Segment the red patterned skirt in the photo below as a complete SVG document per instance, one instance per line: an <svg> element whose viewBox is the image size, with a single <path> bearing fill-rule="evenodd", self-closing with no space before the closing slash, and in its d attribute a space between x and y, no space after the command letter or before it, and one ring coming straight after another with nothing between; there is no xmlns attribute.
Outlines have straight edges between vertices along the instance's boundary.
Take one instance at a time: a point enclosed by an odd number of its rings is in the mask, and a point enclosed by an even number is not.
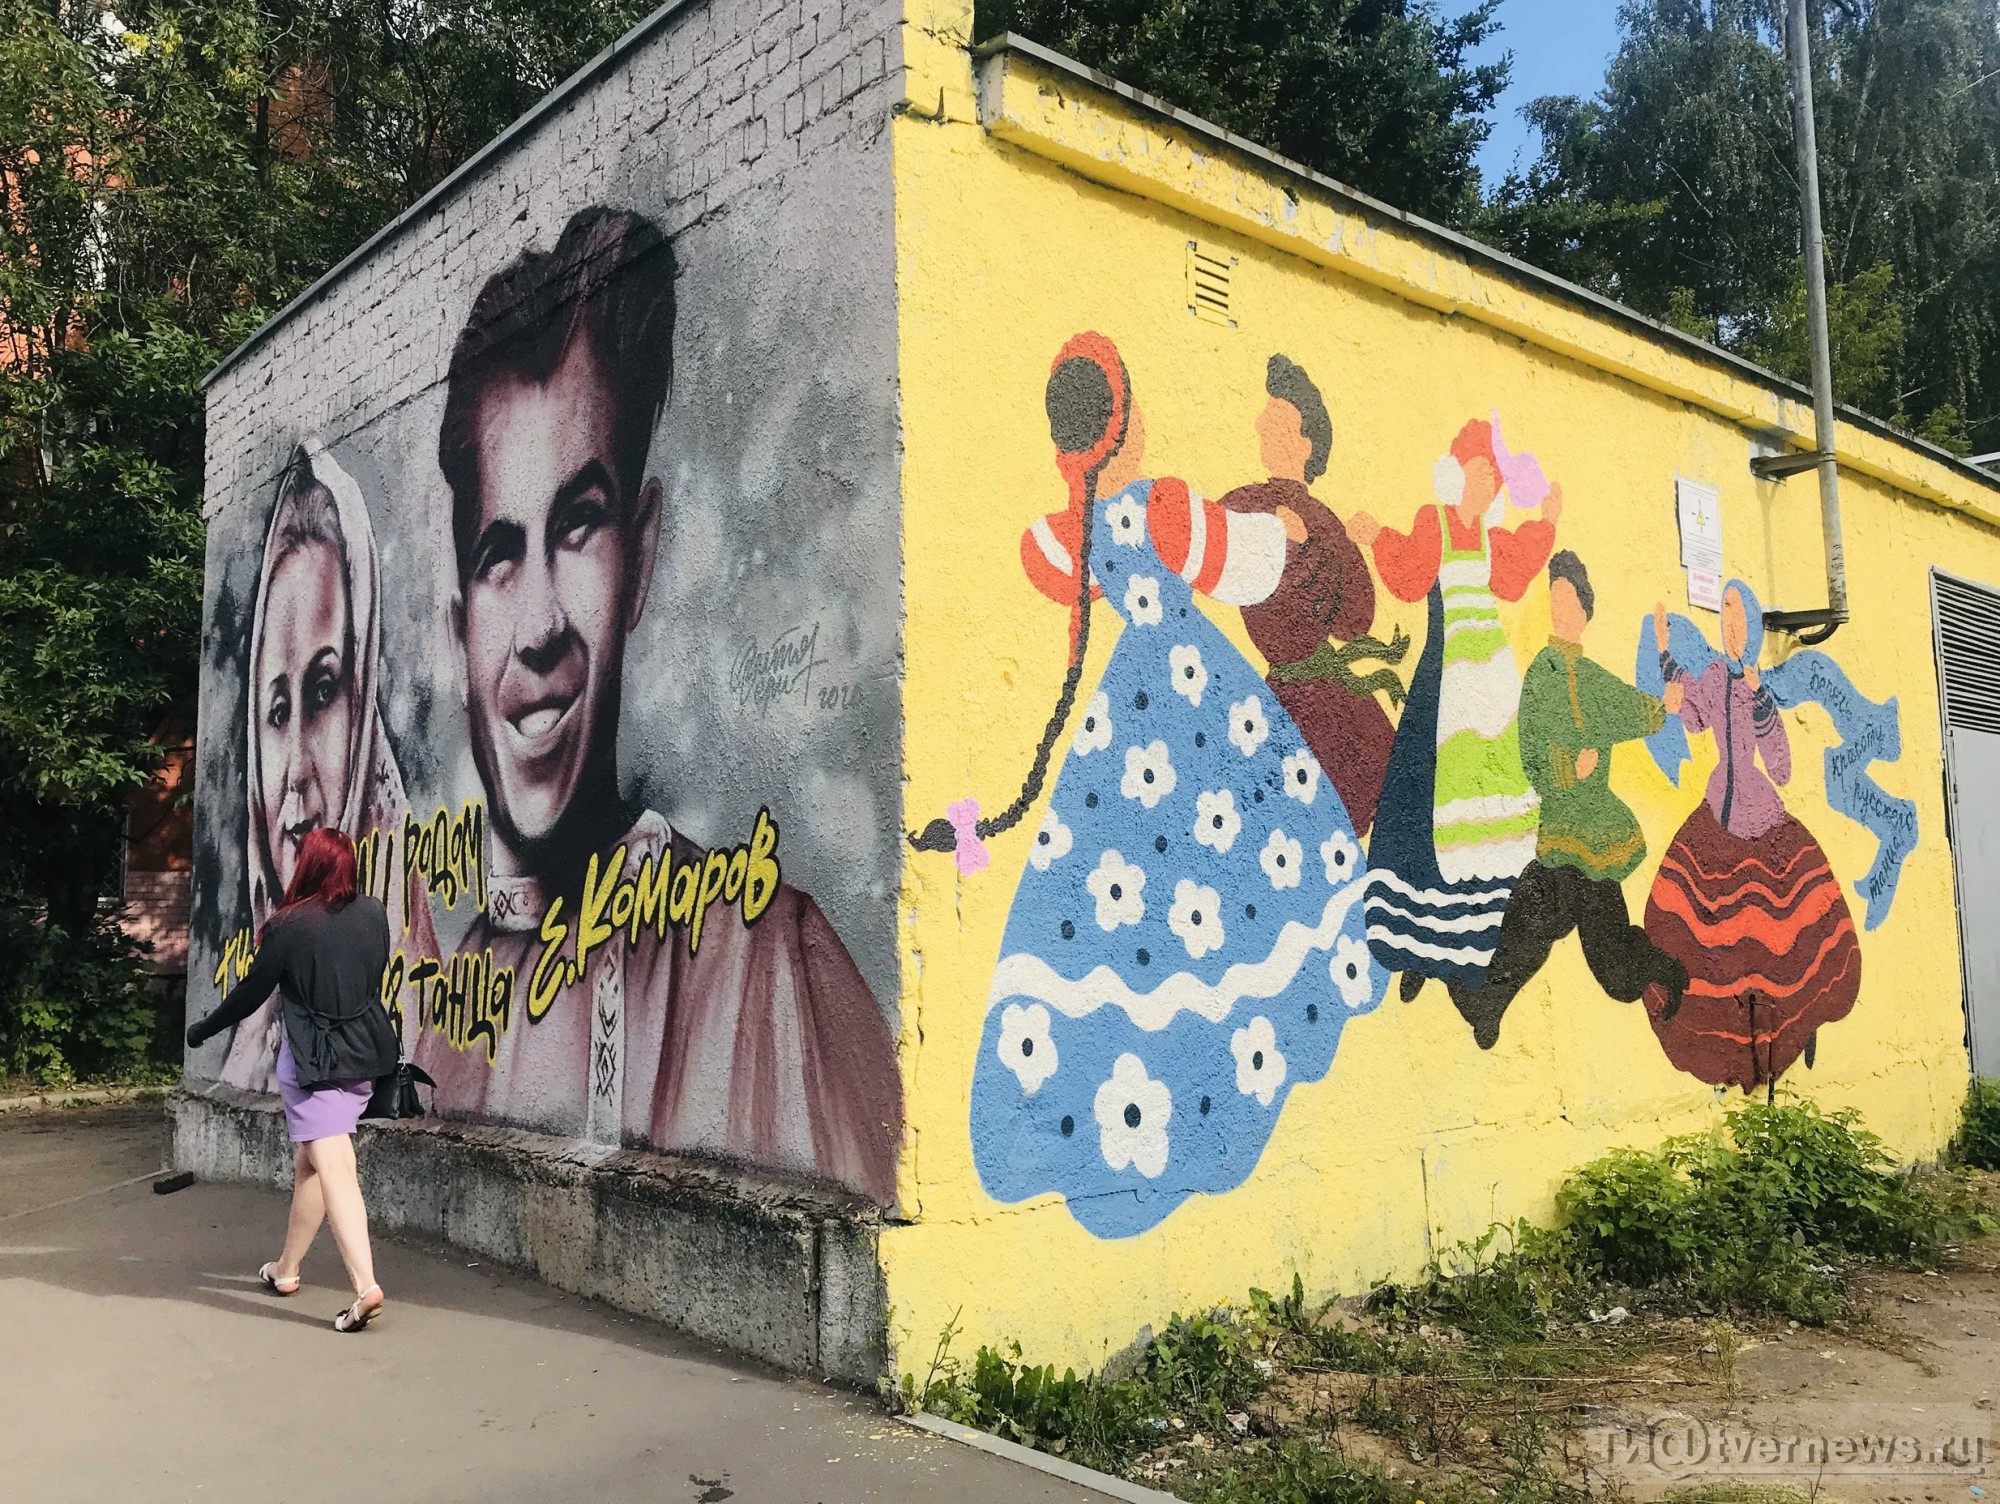
<svg viewBox="0 0 2000 1504"><path fill-rule="evenodd" d="M1857 935L1842 889L1821 848L1798 820L1789 816L1754 840L1730 834L1703 801L1678 831L1661 864L1647 904L1644 929L1657 947L1686 965L1692 979L1676 1016L1663 1019L1667 995L1655 985L1644 998L1657 1036L1673 1065L1708 1083L1752 1088L1775 1078L1795 1061L1819 1027L1847 1015L1858 996L1862 960Z"/></svg>

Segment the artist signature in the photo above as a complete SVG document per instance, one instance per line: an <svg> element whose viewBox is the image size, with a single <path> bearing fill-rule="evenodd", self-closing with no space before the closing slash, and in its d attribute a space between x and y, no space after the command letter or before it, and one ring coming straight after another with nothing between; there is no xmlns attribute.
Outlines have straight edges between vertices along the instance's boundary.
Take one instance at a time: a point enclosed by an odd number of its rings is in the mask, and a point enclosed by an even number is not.
<svg viewBox="0 0 2000 1504"><path fill-rule="evenodd" d="M786 630L766 646L752 637L739 652L731 668L729 684L740 708L766 713L773 703L795 696L805 699L809 695L812 671L823 664L817 653L818 621L808 625Z"/></svg>

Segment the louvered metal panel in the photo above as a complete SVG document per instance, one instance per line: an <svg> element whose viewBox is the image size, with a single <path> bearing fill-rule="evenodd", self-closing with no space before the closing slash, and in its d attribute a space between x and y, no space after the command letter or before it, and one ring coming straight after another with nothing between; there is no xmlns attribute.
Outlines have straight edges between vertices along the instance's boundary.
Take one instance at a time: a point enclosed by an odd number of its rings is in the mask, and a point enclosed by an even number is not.
<svg viewBox="0 0 2000 1504"><path fill-rule="evenodd" d="M1947 727L2000 734L2000 593L1933 571L1933 597L1940 684Z"/></svg>
<svg viewBox="0 0 2000 1504"><path fill-rule="evenodd" d="M2000 787L2000 592L1932 570L1934 632L1942 711L1949 835L1956 882L1968 1048L1975 1075L2000 1075L2000 802L1994 798Z"/></svg>
<svg viewBox="0 0 2000 1504"><path fill-rule="evenodd" d="M1189 240L1187 244L1187 293L1189 309L1197 318L1233 328L1232 280L1237 258L1202 242Z"/></svg>

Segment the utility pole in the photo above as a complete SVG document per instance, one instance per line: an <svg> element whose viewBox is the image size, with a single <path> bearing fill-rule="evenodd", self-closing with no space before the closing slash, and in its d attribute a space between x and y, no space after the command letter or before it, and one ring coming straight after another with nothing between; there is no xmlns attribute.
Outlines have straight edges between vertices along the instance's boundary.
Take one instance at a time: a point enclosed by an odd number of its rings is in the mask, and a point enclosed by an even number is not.
<svg viewBox="0 0 2000 1504"><path fill-rule="evenodd" d="M1775 480L1808 467L1818 472L1829 604L1824 610L1766 612L1765 625L1794 633L1805 643L1822 642L1849 619L1836 452L1836 432L1827 308L1824 240L1821 215L1807 0L1789 0L1786 45L1800 194L1803 258L1807 293L1812 391L1815 417L1815 452L1752 465L1760 476Z"/></svg>

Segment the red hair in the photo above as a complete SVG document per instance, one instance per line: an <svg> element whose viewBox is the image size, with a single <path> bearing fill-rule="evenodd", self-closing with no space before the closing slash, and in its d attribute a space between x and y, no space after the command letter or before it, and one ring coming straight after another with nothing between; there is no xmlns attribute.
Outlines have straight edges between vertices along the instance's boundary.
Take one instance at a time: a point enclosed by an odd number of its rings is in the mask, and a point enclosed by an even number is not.
<svg viewBox="0 0 2000 1504"><path fill-rule="evenodd" d="M318 827L307 833L302 843L297 866L272 921L307 902L318 902L328 911L341 909L358 895L357 855L351 837L337 829Z"/></svg>

